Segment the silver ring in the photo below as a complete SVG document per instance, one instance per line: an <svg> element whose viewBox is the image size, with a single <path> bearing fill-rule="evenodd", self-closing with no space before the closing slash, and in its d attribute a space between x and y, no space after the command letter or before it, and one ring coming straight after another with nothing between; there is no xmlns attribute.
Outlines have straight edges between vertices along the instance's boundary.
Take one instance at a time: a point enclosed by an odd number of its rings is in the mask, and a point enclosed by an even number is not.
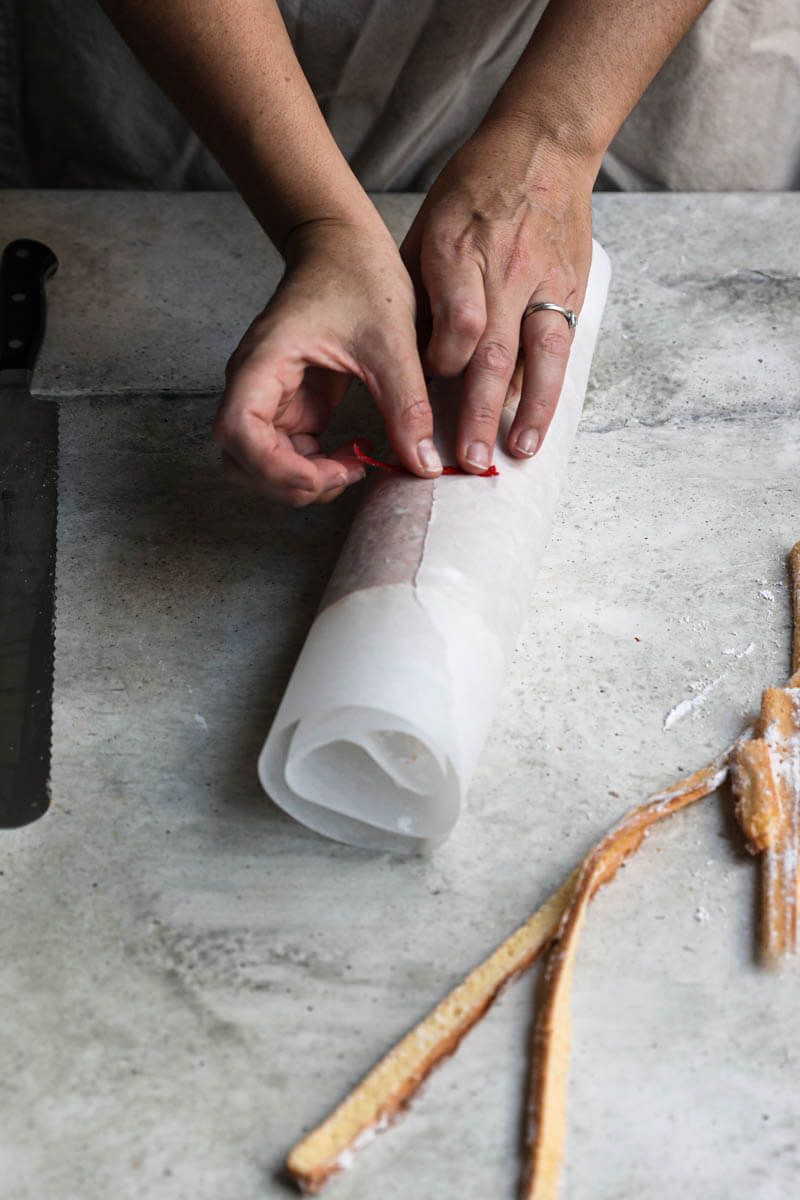
<svg viewBox="0 0 800 1200"><path fill-rule="evenodd" d="M546 302L538 302L528 306L523 313L521 321L531 314L541 310L555 311L561 314L565 319L569 327L573 332L576 327L578 319L576 314L571 310L554 303Z"/></svg>

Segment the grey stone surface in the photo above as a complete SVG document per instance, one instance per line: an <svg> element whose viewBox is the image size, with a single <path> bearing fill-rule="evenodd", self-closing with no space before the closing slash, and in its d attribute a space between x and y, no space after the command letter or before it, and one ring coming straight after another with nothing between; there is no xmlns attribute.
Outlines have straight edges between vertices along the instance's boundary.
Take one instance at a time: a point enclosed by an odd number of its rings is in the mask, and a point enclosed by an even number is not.
<svg viewBox="0 0 800 1200"><path fill-rule="evenodd" d="M753 412L782 414L796 411L800 370L800 193L736 195L597 195L594 199L595 234L611 255L614 277L584 419L584 428L724 418L748 419ZM50 325L36 375L36 390L49 395L162 391L211 392L221 387L225 360L278 281L281 263L239 198L231 194L5 193L0 196L0 229L6 236L31 235L51 243L62 264L50 287ZM421 197L385 195L375 198L390 229L399 241L417 209Z"/></svg>
<svg viewBox="0 0 800 1200"><path fill-rule="evenodd" d="M679 392L649 374L657 337L678 356L703 352L694 309L670 307L670 333L649 316L639 367L634 364L638 299L619 284L635 277L625 251L635 197L607 197L597 232L615 257L617 289L597 361L589 418L578 440L558 523L466 809L449 841L427 859L401 860L320 840L273 808L259 792L254 762L358 501L357 491L327 508L291 512L237 492L221 478L208 434L215 396L115 396L97 386L63 401L53 808L40 823L2 836L0 1195L5 1199L278 1200L289 1193L277 1174L284 1151L449 987L544 898L597 836L643 796L704 762L752 717L763 685L786 676L790 630L784 556L798 529L796 376L753 376L752 391L732 413L726 374L706 388L720 408L678 408ZM797 1188L800 1036L796 966L772 975L753 964L756 864L743 851L725 790L656 828L637 857L594 902L576 967L567 1161L561 1194L566 1200L782 1198ZM430 1082L402 1124L364 1151L330 1191L333 1198L514 1196L526 1043L537 973L517 982ZM735 239L750 208L766 247L780 243L785 197L726 198ZM629 354L627 388L670 419L631 420L611 366ZM83 217L64 217L66 197L52 197L51 229L77 244ZM794 355L789 305L775 310L776 363ZM736 350L758 360L762 301ZM723 233L692 268L699 279L712 276ZM357 395L338 418L344 428L371 419ZM182 223L175 214L173 258L182 259ZM619 429L593 415L620 406ZM681 270L661 247L659 275ZM721 310L711 332L722 339L731 313ZM216 305L212 283L196 311ZM44 230L48 198L37 198Z"/></svg>
<svg viewBox="0 0 800 1200"><path fill-rule="evenodd" d="M282 262L239 197L232 193L169 193L8 191L0 193L0 239L31 236L48 243L60 259L60 269L49 285L48 333L36 372L34 389L41 394L59 396L161 391L210 392L221 388L226 360L281 278ZM379 208L392 231L401 238L422 199L418 196L388 195L380 197Z"/></svg>
<svg viewBox="0 0 800 1200"><path fill-rule="evenodd" d="M602 429L639 422L648 425L671 421L692 423L709 419L751 420L754 414L791 414L797 411L800 371L800 193L760 195L604 195L595 197L595 233L610 255L615 272L602 342L596 358L593 389L588 396L583 428Z"/></svg>

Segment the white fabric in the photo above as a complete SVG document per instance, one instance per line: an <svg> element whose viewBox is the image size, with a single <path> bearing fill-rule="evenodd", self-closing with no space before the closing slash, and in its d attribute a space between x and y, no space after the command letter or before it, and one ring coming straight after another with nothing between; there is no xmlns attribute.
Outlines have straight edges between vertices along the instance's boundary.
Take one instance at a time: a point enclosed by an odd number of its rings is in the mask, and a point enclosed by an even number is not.
<svg viewBox="0 0 800 1200"><path fill-rule="evenodd" d="M283 0L282 9L301 63L337 139L365 186L374 191L426 190L452 151L475 129L535 27L546 0L302 0ZM95 187L220 188L229 184L216 162L142 69L94 0L0 0L0 185ZM800 184L800 0L714 0L672 56L616 139L600 176L600 186L629 189L718 190L792 188Z"/></svg>
<svg viewBox="0 0 800 1200"><path fill-rule="evenodd" d="M789 190L800 188L800 0L714 0L661 70L621 130L606 157L600 183L626 190L666 189L677 191Z"/></svg>

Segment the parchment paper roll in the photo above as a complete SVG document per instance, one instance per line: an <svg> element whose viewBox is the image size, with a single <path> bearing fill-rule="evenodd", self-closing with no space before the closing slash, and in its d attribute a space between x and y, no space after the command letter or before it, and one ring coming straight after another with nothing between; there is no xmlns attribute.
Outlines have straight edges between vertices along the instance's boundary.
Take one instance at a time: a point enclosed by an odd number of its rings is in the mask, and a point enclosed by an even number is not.
<svg viewBox="0 0 800 1200"><path fill-rule="evenodd" d="M611 264L602 248L594 242L590 276L557 411L540 453L531 461L514 460L499 447L511 418L505 413L495 457L499 477L445 476L433 482L388 472L373 482L353 525L259 758L259 773L264 789L279 806L308 826L332 838L376 849L409 852L442 840L454 825L488 731L504 673L526 610L549 531L557 495L582 409L592 356L608 288ZM437 385L432 394L443 461L454 461L451 445L458 384Z"/></svg>

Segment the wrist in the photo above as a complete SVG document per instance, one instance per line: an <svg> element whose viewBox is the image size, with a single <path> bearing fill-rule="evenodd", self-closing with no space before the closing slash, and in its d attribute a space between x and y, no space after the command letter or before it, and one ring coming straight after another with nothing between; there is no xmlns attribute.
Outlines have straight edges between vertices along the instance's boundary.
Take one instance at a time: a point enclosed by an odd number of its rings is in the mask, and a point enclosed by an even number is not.
<svg viewBox="0 0 800 1200"><path fill-rule="evenodd" d="M399 259L399 253L392 237L374 206L368 201L369 208L328 212L300 220L287 229L280 248L289 267L296 265L299 260L309 254L341 249L348 253L356 252L361 259L378 260L385 255Z"/></svg>
<svg viewBox="0 0 800 1200"><path fill-rule="evenodd" d="M517 161L535 164L537 169L558 178L568 177L583 180L591 191L610 138L566 108L543 98L539 105L532 95L524 107L503 103L502 92L490 109L477 133L494 139Z"/></svg>
<svg viewBox="0 0 800 1200"><path fill-rule="evenodd" d="M330 233L343 229L366 232L374 230L388 232L372 202L344 162L330 164L328 170L315 174L300 169L295 178L287 181L273 179L268 168L255 172L252 181L237 181L238 188L257 220L284 259L292 242Z"/></svg>

